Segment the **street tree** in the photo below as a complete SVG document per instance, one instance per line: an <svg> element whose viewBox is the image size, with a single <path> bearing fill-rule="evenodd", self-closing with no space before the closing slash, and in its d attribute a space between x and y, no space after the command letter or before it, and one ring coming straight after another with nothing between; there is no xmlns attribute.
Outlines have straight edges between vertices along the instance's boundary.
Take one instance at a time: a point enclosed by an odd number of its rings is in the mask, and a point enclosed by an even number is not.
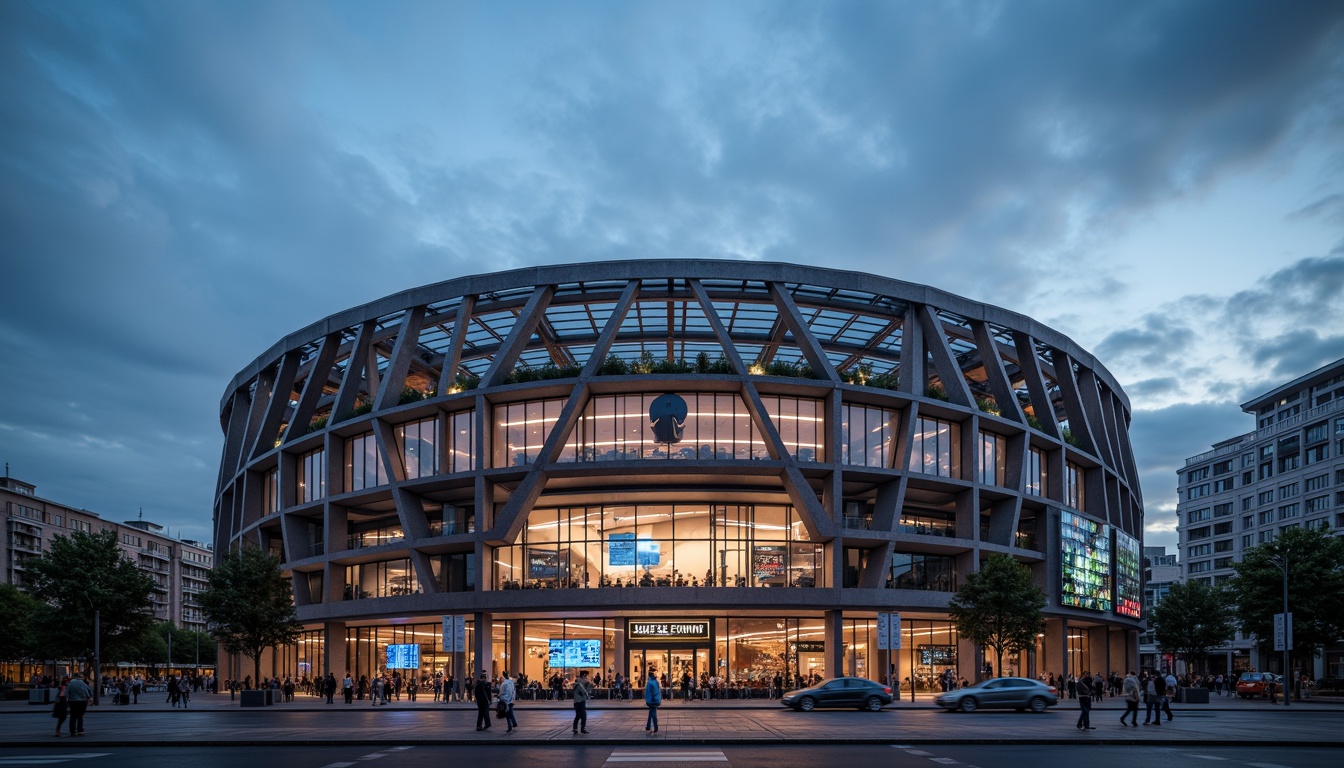
<svg viewBox="0 0 1344 768"><path fill-rule="evenodd" d="M949 600L949 612L957 627L958 634L983 647L994 649L996 656L996 674L1003 675L1002 657L1005 652L1016 653L1033 647L1037 636L1044 628L1043 609L1046 603L1046 593L1033 583L1030 569L1008 555L992 554L982 565L978 572L970 574L956 594Z"/></svg>
<svg viewBox="0 0 1344 768"><path fill-rule="evenodd" d="M1173 585L1169 592L1153 610L1149 618L1150 627L1154 630L1157 647L1163 652L1175 654L1201 669L1210 649L1221 646L1233 637L1234 623L1229 597L1224 590L1201 581L1190 581Z"/></svg>
<svg viewBox="0 0 1344 768"><path fill-rule="evenodd" d="M17 661L35 656L37 647L33 637L31 621L38 611L39 605L33 597L10 584L0 582L0 625L3 629L0 633L0 661Z"/></svg>
<svg viewBox="0 0 1344 768"><path fill-rule="evenodd" d="M95 610L99 612L102 657L115 658L136 644L153 620L150 598L155 582L123 554L118 545L114 531L92 532L74 531L67 536L54 536L47 553L26 562L29 591L41 604L32 624L35 638L48 656L80 656L95 648L94 627Z"/></svg>
<svg viewBox="0 0 1344 768"><path fill-rule="evenodd" d="M1287 585L1289 609L1293 617L1293 655L1300 659L1311 658L1325 645L1344 635L1344 540L1324 529L1292 528L1282 531L1276 539L1245 551L1241 561L1233 564L1237 574L1229 584L1237 606L1236 613L1242 632L1255 635L1262 644L1273 639L1273 615L1284 611L1284 566L1287 565Z"/></svg>
<svg viewBox="0 0 1344 768"><path fill-rule="evenodd" d="M253 546L245 546L218 557L210 574L208 587L199 598L212 632L228 652L247 656L254 661L254 681L261 681L261 655L266 649L294 642L301 627L293 604L290 580L281 573L276 557Z"/></svg>

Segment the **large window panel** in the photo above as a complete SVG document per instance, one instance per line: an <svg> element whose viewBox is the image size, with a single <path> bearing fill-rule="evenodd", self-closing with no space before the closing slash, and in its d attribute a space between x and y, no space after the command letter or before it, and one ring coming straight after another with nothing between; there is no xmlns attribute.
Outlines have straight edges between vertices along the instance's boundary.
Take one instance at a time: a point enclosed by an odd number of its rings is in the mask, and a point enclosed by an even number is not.
<svg viewBox="0 0 1344 768"><path fill-rule="evenodd" d="M395 428L396 439L400 448L406 479L415 479L432 476L438 474L439 468L438 434L439 424L438 418L430 418L399 425Z"/></svg>
<svg viewBox="0 0 1344 768"><path fill-rule="evenodd" d="M325 498L327 477L325 450L319 449L301 455L298 462L297 495L299 503L306 503L315 501Z"/></svg>
<svg viewBox="0 0 1344 768"><path fill-rule="evenodd" d="M374 435L370 432L346 440L345 449L345 491L355 491L387 484L386 471Z"/></svg>
<svg viewBox="0 0 1344 768"><path fill-rule="evenodd" d="M894 466L895 438L899 424L899 414L893 410L849 404L842 406L842 428L841 463L863 466L888 468Z"/></svg>
<svg viewBox="0 0 1344 768"><path fill-rule="evenodd" d="M909 467L910 471L943 477L960 478L959 437L959 424L930 418L921 417L916 420L914 439L911 448Z"/></svg>

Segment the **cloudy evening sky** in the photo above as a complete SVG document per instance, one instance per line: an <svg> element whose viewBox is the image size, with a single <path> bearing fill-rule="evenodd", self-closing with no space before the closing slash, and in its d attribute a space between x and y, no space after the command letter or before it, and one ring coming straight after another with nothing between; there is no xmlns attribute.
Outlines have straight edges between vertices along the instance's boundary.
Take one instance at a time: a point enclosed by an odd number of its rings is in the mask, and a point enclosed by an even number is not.
<svg viewBox="0 0 1344 768"><path fill-rule="evenodd" d="M1036 317L1094 352L1125 387L1134 407L1132 431L1148 514L1148 544L1174 546L1176 470L1185 458L1255 426L1237 404L1344 355L1344 5L1337 1L785 2L125 2L0 0L0 459L45 497L120 521L143 513L181 536L207 540L221 439L217 408L229 378L282 336L334 312L424 283L513 267L607 259L692 257L781 261L859 270L930 285Z"/></svg>

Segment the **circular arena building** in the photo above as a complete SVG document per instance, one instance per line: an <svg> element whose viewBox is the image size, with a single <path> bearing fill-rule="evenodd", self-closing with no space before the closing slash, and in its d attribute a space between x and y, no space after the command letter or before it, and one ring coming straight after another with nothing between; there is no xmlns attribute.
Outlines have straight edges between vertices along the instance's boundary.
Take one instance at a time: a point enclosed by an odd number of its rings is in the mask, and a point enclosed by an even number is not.
<svg viewBox="0 0 1344 768"><path fill-rule="evenodd" d="M672 260L575 264L471 276L416 288L328 317L282 339L233 378L220 404L225 440L215 507L216 551L251 544L272 551L291 580L303 635L263 659L263 671L281 677L399 674L417 681L510 671L546 685L589 669L605 689L618 674L637 684L648 672L718 684L716 695L761 696L815 676L856 675L898 684L902 695L935 690L947 670L970 681L991 673L1039 676L1133 669L1140 623L1142 501L1128 434L1130 404L1109 371L1069 338L1025 316L923 286L873 275L774 263ZM960 637L946 607L961 582L994 552L1025 562L1048 595L1046 629L1035 646L1002 662Z"/></svg>

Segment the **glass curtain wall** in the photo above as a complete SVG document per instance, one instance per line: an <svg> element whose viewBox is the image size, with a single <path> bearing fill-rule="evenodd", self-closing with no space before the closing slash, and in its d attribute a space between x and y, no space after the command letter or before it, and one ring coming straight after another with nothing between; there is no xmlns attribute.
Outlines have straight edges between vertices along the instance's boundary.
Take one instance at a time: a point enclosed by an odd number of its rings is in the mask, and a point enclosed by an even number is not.
<svg viewBox="0 0 1344 768"><path fill-rule="evenodd" d="M950 669L960 678L972 678L972 669L960 670L958 662L958 635L954 622L940 620L903 619L901 627L902 635L902 650L894 652L899 660L898 672L901 676L901 690L907 693L913 688L917 693L938 692L942 690L938 677Z"/></svg>
<svg viewBox="0 0 1344 768"><path fill-rule="evenodd" d="M1065 503L1074 509L1083 511L1085 502L1084 487L1085 470L1078 465L1071 462L1065 462Z"/></svg>
<svg viewBox="0 0 1344 768"><path fill-rule="evenodd" d="M958 588L958 578L955 566L955 557L920 553L906 553L897 551L893 553L890 573L886 584L887 588L955 592Z"/></svg>
<svg viewBox="0 0 1344 768"><path fill-rule="evenodd" d="M439 470L439 452L437 448L438 442L439 422L437 418L430 418L399 425L395 428L396 441L401 451L401 456L407 480L436 475Z"/></svg>
<svg viewBox="0 0 1344 768"><path fill-rule="evenodd" d="M920 416L916 421L914 437L910 452L909 471L956 479L961 477L959 440L960 434L960 426L954 423Z"/></svg>
<svg viewBox="0 0 1344 768"><path fill-rule="evenodd" d="M540 688L547 689L557 675L569 686L581 671L588 671L594 685L604 686L618 672L623 672L624 660L615 656L616 637L623 632L623 620L618 618L580 620L527 621L525 625L524 658L518 665L519 669ZM535 698L538 694L534 692L530 697Z"/></svg>
<svg viewBox="0 0 1344 768"><path fill-rule="evenodd" d="M977 479L981 484L1003 486L1006 468L1006 439L1002 436L990 433L981 432L978 437L978 474Z"/></svg>
<svg viewBox="0 0 1344 768"><path fill-rule="evenodd" d="M388 626L352 627L346 629L346 651L348 668L357 681L364 681L363 690L368 690L368 680L375 676L396 671L404 676L415 675L419 683L430 682L435 675L441 675L446 679L452 672L452 654L443 651L442 623L435 622ZM390 644L419 644L419 663L417 670L389 670L386 666L386 647ZM467 648L474 648L475 623L469 618L466 622ZM468 652L465 669L470 670L476 668L474 655ZM488 671L494 676L503 670L492 665ZM340 679L341 670L333 670Z"/></svg>
<svg viewBox="0 0 1344 768"><path fill-rule="evenodd" d="M648 504L644 505L534 509L517 544L495 549L494 578L497 589L674 587L679 586L808 587L825 586L824 546L809 541L805 527L792 507L767 505Z"/></svg>
<svg viewBox="0 0 1344 768"><path fill-rule="evenodd" d="M386 471L373 434L369 432L346 440L345 447L345 490L349 492L383 485L387 483Z"/></svg>
<svg viewBox="0 0 1344 768"><path fill-rule="evenodd" d="M300 455L298 463L297 492L298 503L306 503L316 501L325 497L327 477L325 452L323 448Z"/></svg>
<svg viewBox="0 0 1344 768"><path fill-rule="evenodd" d="M346 567L344 600L401 596L421 593L422 589L409 558L351 565Z"/></svg>
<svg viewBox="0 0 1344 768"><path fill-rule="evenodd" d="M841 462L845 464L874 467L889 468L895 466L896 438L899 428L899 413L894 410L866 406L842 404L842 425Z"/></svg>

